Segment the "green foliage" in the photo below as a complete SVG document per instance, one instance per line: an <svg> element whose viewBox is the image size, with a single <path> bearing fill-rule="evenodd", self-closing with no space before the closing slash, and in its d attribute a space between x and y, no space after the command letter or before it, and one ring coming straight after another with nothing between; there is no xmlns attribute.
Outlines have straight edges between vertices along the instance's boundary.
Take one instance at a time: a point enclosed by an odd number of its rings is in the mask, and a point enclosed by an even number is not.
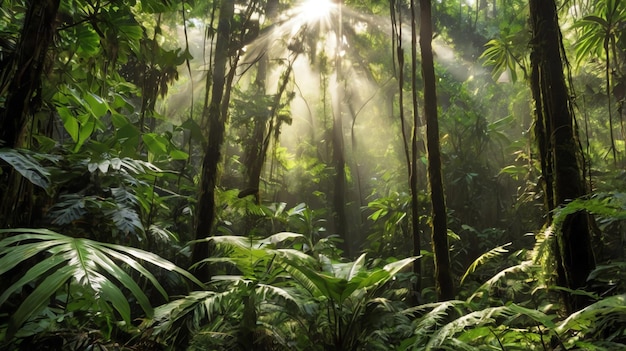
<svg viewBox="0 0 626 351"><path fill-rule="evenodd" d="M622 27L626 20L626 7L622 1L612 0L601 0L596 2L594 12L585 16L574 23L573 28L581 32L576 42L576 60L579 65L591 57L604 57L605 54L609 56L609 50L613 50L610 54L614 53L616 42L622 38L623 32Z"/></svg>
<svg viewBox="0 0 626 351"><path fill-rule="evenodd" d="M621 220L626 219L626 194L618 192L613 193L597 193L588 198L584 198L576 199L565 206L558 209L555 215L555 224L560 224L569 215L581 211L585 211L602 217L606 217L615 220Z"/></svg>
<svg viewBox="0 0 626 351"><path fill-rule="evenodd" d="M47 161L56 162L60 159L55 155L34 153L23 149L8 149L4 148L0 150L0 159L2 159L25 178L33 184L47 191L50 191L50 179L51 175L50 170L42 165L40 161Z"/></svg>
<svg viewBox="0 0 626 351"><path fill-rule="evenodd" d="M189 273L157 255L138 249L114 244L102 243L82 238L73 238L45 229L12 229L0 230L0 234L13 234L0 241L0 274L6 274L13 269L19 269L30 263L31 267L7 288L0 297L0 305L4 304L14 295L26 286L33 285L34 289L21 303L12 315L8 325L6 341L11 341L23 324L30 320L62 292L66 295L66 304L73 300L72 293L78 287L78 299L85 293L94 305L80 307L100 310L110 322L117 321L119 316L127 328L131 326L132 318L131 307L127 297L121 288L128 292L148 317L153 313L152 306L144 290L125 269L130 268L151 283L166 300L169 296L154 275L143 265L142 261L179 274L201 286L200 282Z"/></svg>
<svg viewBox="0 0 626 351"><path fill-rule="evenodd" d="M608 185L597 175L605 167L605 107L594 109L602 81L574 76L574 86L586 88L576 100L586 119L593 186L605 186L607 191L574 201L554 213L555 225L535 233L534 250L523 233L539 228L542 213L521 211L527 206L535 208L541 196L527 136L533 127L525 86L492 81L508 71L511 82L528 75L528 34L524 27L526 1L434 1L443 150L454 274L462 285L456 300L407 308L407 293L414 278L410 272L409 206L405 171L397 160L400 152L396 114L398 93L388 80L396 74L387 33L389 1L345 1L344 23L346 92L339 116L352 117L352 148L346 146L347 188L353 236L367 254L348 261L336 246L338 240L328 211L335 172L328 164L334 153L330 144L332 56L322 26L309 29L304 51L282 96L272 95L272 83L294 51L287 50L291 19L272 24L264 22L258 40L247 44L249 55L230 62L237 73L228 110L231 138L217 196L218 222L211 241L217 255L202 261L217 272L206 290L189 292L175 268L147 251L163 253L181 265L188 264L190 234L196 214L194 205L206 121L199 121L197 107L171 103L166 94L202 96L212 87L197 83L198 77L211 72L211 48L216 29L209 15L218 2L155 0L101 2L61 0L54 46L49 49L38 93L31 99L33 111L27 138L33 151L0 149L3 177L10 168L36 187L40 213L32 221L51 230L4 231L15 235L0 241L0 271L7 288L0 298L13 319L0 329L19 339L59 336L75 349L103 349L117 328L132 332L135 318L144 319L145 336L177 348L206 349L340 350L438 349L461 350L569 349L610 350L624 348L624 292L623 233L624 203L618 178ZM563 2L562 16L581 15L563 36L575 43L578 64L595 65L611 49L614 93L618 104L623 61L624 2L615 0ZM588 290L569 291L553 284L554 267L552 249L559 223L567 214L585 210L598 219L597 246L612 251L590 276ZM285 129L265 138L273 144L260 182L266 202L258 204L234 188L242 184L245 159L239 154L252 135L251 120L266 122L273 112L278 113L276 123ZM0 104L6 100L9 79L15 74L14 55L28 1L0 0ZM257 38L245 16L266 18L265 2L237 2L237 33ZM558 293L585 294L595 303L569 317L561 315ZM260 94L254 82L260 51L269 57L267 91ZM421 233L428 232L428 193L420 192ZM424 289L419 297L429 302L429 263L424 261ZM478 56L492 69L492 78L472 64ZM176 84L179 67L186 63L189 75ZM287 19L295 1L278 4ZM428 160L424 157L417 173L422 189L427 180L420 175ZM180 298L151 310L172 294ZM31 194L8 199L7 203L30 199ZM139 245L144 251L105 242ZM408 2L395 3L405 16ZM301 124L310 132L302 136Z"/></svg>
<svg viewBox="0 0 626 351"><path fill-rule="evenodd" d="M213 278L214 291L195 292L157 308L154 317L144 325L169 344L178 339L187 341L189 329L195 333L195 342L220 349L256 345L260 347L267 342L287 348L294 345L301 349L323 349L344 350L366 345L375 349L386 349L385 338L409 331L397 329L393 322L397 319L408 321L401 313L388 287L415 258L410 258L389 263L380 268L366 268L365 254L352 262L335 262L322 255L317 259L291 247L301 247L298 242L306 242L306 236L292 233L279 233L263 239L253 239L236 236L219 236L206 239L215 244L218 251L227 253L224 257L209 258L204 262L215 264L231 263L242 275L220 275ZM255 336L253 340L240 340L244 335Z"/></svg>
<svg viewBox="0 0 626 351"><path fill-rule="evenodd" d="M613 343L612 347L623 347L624 337L626 330L626 295L622 294L605 298L583 309L572 314L558 325L554 330L558 334L565 334L565 332L576 333L580 333L592 340L604 341L596 344L599 346L606 345ZM566 346L579 347L590 347L597 342L584 340L584 338L572 337L566 344Z"/></svg>
<svg viewBox="0 0 626 351"><path fill-rule="evenodd" d="M390 195L373 200L368 203L367 208L372 213L368 215L368 220L373 221L373 232L366 238L370 244L367 250L380 257L393 256L401 257L408 255L409 251L405 244L409 240L408 221L410 207L410 196L406 193L392 193Z"/></svg>
<svg viewBox="0 0 626 351"><path fill-rule="evenodd" d="M146 237L146 229L153 225L145 219L154 211L155 196L154 182L163 176L163 171L150 163L137 159L114 157L108 154L90 156L81 153L58 158L55 167L49 167L55 187L49 192L56 195L56 201L46 210L46 216L52 224L61 228L66 232L81 229L84 235L103 240L98 231L109 227L112 233L118 233L124 237L130 236L133 240L140 241Z"/></svg>
<svg viewBox="0 0 626 351"><path fill-rule="evenodd" d="M460 282L461 286L467 277L467 276L476 271L478 267L495 258L499 257L503 254L509 252L505 248L513 243L508 243L503 245L498 246L486 252L481 255L470 265L465 273L461 278Z"/></svg>
<svg viewBox="0 0 626 351"><path fill-rule="evenodd" d="M492 39L485 44L486 50L481 54L480 58L485 60L485 65L493 66L492 71L493 78L497 81L503 73L508 73L512 82L516 82L518 71L522 71L524 75L523 79L527 79L528 64L524 52L520 50L528 40L523 29L519 28L511 34L501 33L501 38Z"/></svg>

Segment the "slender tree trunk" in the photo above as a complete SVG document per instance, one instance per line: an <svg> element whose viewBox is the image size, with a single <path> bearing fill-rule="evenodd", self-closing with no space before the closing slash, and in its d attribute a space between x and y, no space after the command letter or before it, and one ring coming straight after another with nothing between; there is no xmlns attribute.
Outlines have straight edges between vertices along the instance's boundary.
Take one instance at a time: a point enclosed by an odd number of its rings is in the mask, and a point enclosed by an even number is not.
<svg viewBox="0 0 626 351"><path fill-rule="evenodd" d="M424 110L426 119L428 160L428 172L432 206L432 242L435 259L435 277L437 294L440 301L454 299L454 286L451 273L447 232L447 219L442 177L437 106L436 85L432 47L432 21L431 0L420 0L421 23L420 28L420 41L422 64L422 74L424 82Z"/></svg>
<svg viewBox="0 0 626 351"><path fill-rule="evenodd" d="M542 118L550 139L551 150L544 150L541 157L551 161L544 163L553 167L548 172L554 174L554 197L552 209L586 194L580 159L580 150L576 141L576 132L574 126L573 113L563 70L563 61L565 57L555 4L554 0L530 0L530 12L533 40L532 44L534 61L538 81L539 91L533 93L537 106L538 117ZM594 269L595 263L592 251L589 227L589 215L581 211L566 217L557 235L557 248L556 255L558 267L557 271L559 284L574 290L585 286L588 274ZM566 298L566 306L570 313L586 305L588 301L580 296L568 294Z"/></svg>
<svg viewBox="0 0 626 351"><path fill-rule="evenodd" d="M336 65L336 93L333 111L333 124L332 135L333 157L333 163L335 170L335 179L333 197L333 214L336 232L344 241L343 247L347 256L351 257L351 244L349 234L347 230L346 205L346 185L344 144L343 125L342 120L343 116L342 109L344 92L343 88L344 80L342 69L342 62L341 55L343 36L342 29L342 4L340 0L338 5L339 9L338 17L339 29L337 36L337 49L335 61Z"/></svg>
<svg viewBox="0 0 626 351"><path fill-rule="evenodd" d="M215 62L212 77L207 76L207 79L212 79L211 102L203 109L203 119L208 119L208 140L202 165L202 174L199 197L196 214L197 220L195 239L200 240L210 236L215 217L215 193L218 176L218 166L221 160L221 151L225 136L225 130L226 116L222 107L225 104L223 100L226 82L226 70L232 33L232 24L234 13L234 2L230 0L222 0L221 2L215 50ZM210 247L208 242L201 242L194 245L192 256L192 260L195 264L208 257L210 253ZM207 265L201 265L196 272L200 279L209 280L209 271Z"/></svg>
<svg viewBox="0 0 626 351"><path fill-rule="evenodd" d="M255 198L256 203L260 205L260 178L267 155L269 139L266 135L272 132L268 128L268 120L273 117L269 115L265 116L255 116L253 122L253 131L251 140L247 143L245 153L245 160L247 183L246 195L253 194ZM267 92L266 82L269 63L268 52L264 52L258 63L255 83L260 96L265 96ZM266 6L266 16L269 21L273 22L277 16L278 4L278 0L268 0ZM268 140L267 144L264 140Z"/></svg>
<svg viewBox="0 0 626 351"><path fill-rule="evenodd" d="M418 176L418 167L417 165L419 157L418 152L418 130L420 126L419 111L417 91L417 36L418 38L415 0L410 0L411 20L411 63L413 115L413 130L411 138L411 159L409 183L410 183L411 203L411 227L413 243L413 255L418 257L421 253L421 249L419 219ZM419 295L421 292L421 278L422 280L421 260L415 260L413 263L413 270L416 275L416 281L413 287L416 299L414 301L416 305L419 303Z"/></svg>
<svg viewBox="0 0 626 351"><path fill-rule="evenodd" d="M32 111L33 98L35 94L41 87L41 78L45 64L48 48L52 42L56 27L55 21L59 6L60 0L31 0L26 15L19 43L16 51L13 76L9 86L9 91L5 103L4 109L0 114L0 138L4 143L4 147L20 147L23 132Z"/></svg>

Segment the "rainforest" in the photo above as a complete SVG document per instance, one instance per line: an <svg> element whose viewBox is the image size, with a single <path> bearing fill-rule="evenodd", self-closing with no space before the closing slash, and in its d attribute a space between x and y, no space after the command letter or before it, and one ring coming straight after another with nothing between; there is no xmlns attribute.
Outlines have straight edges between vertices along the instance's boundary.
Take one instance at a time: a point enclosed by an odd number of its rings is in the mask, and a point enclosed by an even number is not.
<svg viewBox="0 0 626 351"><path fill-rule="evenodd" d="M626 0L0 0L0 349L101 351L202 350L350 351L365 350L626 350Z"/></svg>

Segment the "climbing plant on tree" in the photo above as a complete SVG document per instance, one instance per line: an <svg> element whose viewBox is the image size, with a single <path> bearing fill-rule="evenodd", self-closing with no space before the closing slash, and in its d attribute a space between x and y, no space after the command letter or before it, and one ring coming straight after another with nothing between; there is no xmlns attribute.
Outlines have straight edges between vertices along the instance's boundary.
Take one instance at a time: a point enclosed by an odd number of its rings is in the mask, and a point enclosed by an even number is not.
<svg viewBox="0 0 626 351"><path fill-rule="evenodd" d="M546 200L546 209L549 213L559 206L582 196L586 193L581 164L581 151L577 142L577 132L574 121L574 116L562 66L566 60L562 42L555 2L551 0L530 0L530 14L532 34L531 49L532 47L531 62L532 67L531 80L532 92L536 107L536 135L539 145ZM595 265L591 246L588 214L582 210L569 215L563 222L559 230L555 254L557 262L558 283L573 290L585 287L587 277ZM579 295L566 295L567 311L571 312L585 305L585 299Z"/></svg>

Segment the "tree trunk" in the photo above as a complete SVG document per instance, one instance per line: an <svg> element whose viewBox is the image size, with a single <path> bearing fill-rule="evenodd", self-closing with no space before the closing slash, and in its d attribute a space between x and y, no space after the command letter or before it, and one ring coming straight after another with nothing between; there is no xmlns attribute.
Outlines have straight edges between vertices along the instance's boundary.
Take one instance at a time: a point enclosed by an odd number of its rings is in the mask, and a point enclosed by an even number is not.
<svg viewBox="0 0 626 351"><path fill-rule="evenodd" d="M0 114L0 140L4 141L4 147L20 147L23 132L32 111L32 99L41 86L41 79L49 46L52 42L56 27L55 19L59 6L60 0L32 0L29 4L15 57L15 71L9 86L9 92L5 103L4 110Z"/></svg>
<svg viewBox="0 0 626 351"><path fill-rule="evenodd" d="M349 258L352 254L350 238L347 229L346 206L346 186L344 144L343 125L342 121L343 115L342 110L344 91L343 89L344 79L342 71L341 47L343 38L342 27L342 4L340 0L338 4L339 10L338 16L339 30L337 34L337 49L335 61L336 65L336 93L333 111L332 145L333 149L333 163L335 170L335 177L333 197L333 217L336 232L344 241L343 246L345 253Z"/></svg>
<svg viewBox="0 0 626 351"><path fill-rule="evenodd" d="M422 64L422 74L424 82L424 109L426 121L427 133L428 167L428 174L432 207L432 241L435 264L435 277L437 294L440 301L454 299L454 287L451 274L447 230L447 220L441 168L436 88L436 79L434 69L432 46L432 27L431 0L420 0L421 23L420 28L420 41Z"/></svg>
<svg viewBox="0 0 626 351"><path fill-rule="evenodd" d="M53 39L56 28L56 17L61 0L38 0L31 1L27 10L22 30L12 64L13 74L9 83L4 109L0 109L0 146L14 148L23 146L26 133L26 127L31 116L40 109L41 99L41 78L46 64L48 49ZM35 202L42 199L33 196L34 189L32 184L24 179L16 172L11 169L7 171L0 170L0 180L1 184L0 189L0 227L4 228L33 225L37 218L41 216L42 205Z"/></svg>
<svg viewBox="0 0 626 351"><path fill-rule="evenodd" d="M418 148L418 129L420 125L418 100L417 91L417 25L415 0L410 0L411 20L411 70L412 82L411 82L413 110L413 130L411 138L411 156L409 181L411 198L411 227L413 243L413 255L418 257L421 253L421 247L419 221L419 195L417 174L418 170L417 164L419 159ZM416 275L416 280L413 286L415 299L413 301L416 306L419 302L419 295L421 292L421 278L422 280L421 260L415 260L413 263L413 270Z"/></svg>
<svg viewBox="0 0 626 351"><path fill-rule="evenodd" d="M208 75L206 79L212 79L211 102L203 109L203 118L208 120L208 140L202 165L202 175L200 187L200 193L196 213L197 221L195 239L200 240L210 236L215 217L215 193L218 176L218 166L221 160L221 150L225 136L226 115L222 109L226 82L226 68L231 40L231 27L234 14L234 2L230 0L222 0L221 2L215 50L215 61L212 78ZM194 245L192 257L192 262L197 263L209 256L210 252L209 242L201 242ZM207 265L201 265L197 270L198 277L207 281L210 277Z"/></svg>
<svg viewBox="0 0 626 351"><path fill-rule="evenodd" d="M249 193L253 194L257 204L261 204L260 195L260 179L263 167L266 159L269 139L266 134L271 133L268 127L268 120L273 117L268 114L267 116L255 116L253 120L253 133L245 148L245 162L247 182L246 186ZM267 92L266 81L269 62L268 51L262 53L258 63L255 84L260 96L265 96ZM266 17L272 24L278 14L278 0L268 0L266 6Z"/></svg>
<svg viewBox="0 0 626 351"><path fill-rule="evenodd" d="M532 44L535 69L537 75L539 91L533 93L537 106L538 122L544 122L546 135L550 138L551 150L543 150L541 157L547 160L541 162L552 167L546 171L554 175L554 202L548 209L562 205L585 194L585 188L580 159L580 150L576 140L571 103L563 71L563 61L565 57L555 4L554 0L530 0L530 12L533 40ZM595 268L595 262L591 248L588 213L578 212L566 217L557 235L557 271L559 284L573 290L585 287L587 276ZM581 296L567 294L566 299L566 307L570 313L586 305L587 301Z"/></svg>

